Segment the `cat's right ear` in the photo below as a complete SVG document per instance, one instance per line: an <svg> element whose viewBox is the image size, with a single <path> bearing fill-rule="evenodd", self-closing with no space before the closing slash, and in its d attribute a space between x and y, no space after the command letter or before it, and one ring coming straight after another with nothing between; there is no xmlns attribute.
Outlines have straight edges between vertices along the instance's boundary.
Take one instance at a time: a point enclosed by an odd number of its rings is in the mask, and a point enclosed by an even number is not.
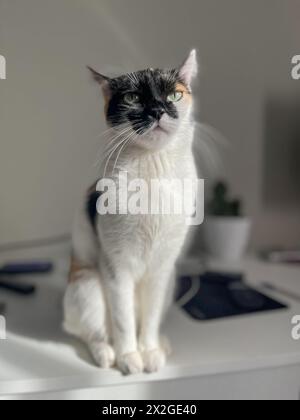
<svg viewBox="0 0 300 420"><path fill-rule="evenodd" d="M87 66L92 75L94 80L102 87L103 92L105 96L109 96L110 94L110 78L107 77L99 73L91 67Z"/></svg>
<svg viewBox="0 0 300 420"><path fill-rule="evenodd" d="M187 58L182 65L179 70L179 74L181 78L186 84L190 89L192 81L195 78L198 72L197 54L196 49L192 50Z"/></svg>

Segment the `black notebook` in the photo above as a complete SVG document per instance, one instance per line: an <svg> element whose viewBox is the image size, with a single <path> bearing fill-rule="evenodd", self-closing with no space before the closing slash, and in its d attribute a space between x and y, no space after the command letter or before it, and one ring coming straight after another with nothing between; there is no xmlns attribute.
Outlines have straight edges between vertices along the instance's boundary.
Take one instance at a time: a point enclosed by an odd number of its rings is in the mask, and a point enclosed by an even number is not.
<svg viewBox="0 0 300 420"><path fill-rule="evenodd" d="M275 310L284 309L288 306L271 298L252 288L245 283L242 275L207 272L199 277L182 277L178 279L176 298L177 302L182 305L183 310L194 319L199 320L210 320L222 318Z"/></svg>

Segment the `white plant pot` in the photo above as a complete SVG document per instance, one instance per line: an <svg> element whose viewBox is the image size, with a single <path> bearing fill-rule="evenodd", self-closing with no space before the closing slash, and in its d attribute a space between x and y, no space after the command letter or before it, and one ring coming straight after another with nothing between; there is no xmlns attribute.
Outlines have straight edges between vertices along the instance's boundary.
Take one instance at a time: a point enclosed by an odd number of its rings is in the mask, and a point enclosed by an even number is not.
<svg viewBox="0 0 300 420"><path fill-rule="evenodd" d="M225 261L236 261L242 258L246 251L249 241L251 226L251 220L243 217L207 217L203 225L204 231L204 238L206 249L212 257Z"/></svg>

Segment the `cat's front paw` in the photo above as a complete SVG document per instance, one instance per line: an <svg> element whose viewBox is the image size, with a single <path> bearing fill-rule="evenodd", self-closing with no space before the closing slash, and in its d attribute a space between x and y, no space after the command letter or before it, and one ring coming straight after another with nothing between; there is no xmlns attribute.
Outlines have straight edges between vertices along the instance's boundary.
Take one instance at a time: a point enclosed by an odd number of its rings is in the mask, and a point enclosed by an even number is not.
<svg viewBox="0 0 300 420"><path fill-rule="evenodd" d="M166 352L161 348L156 348L158 349L150 350L144 350L142 354L143 355L144 367L145 372L149 373L153 373L159 371L166 363Z"/></svg>
<svg viewBox="0 0 300 420"><path fill-rule="evenodd" d="M143 372L144 368L143 361L141 356L139 352L132 352L134 353L125 354L118 357L117 362L119 368L123 374L128 375L137 374Z"/></svg>
<svg viewBox="0 0 300 420"><path fill-rule="evenodd" d="M104 342L94 342L90 343L90 349L94 359L98 366L105 369L111 368L115 363L115 353L113 348L108 344Z"/></svg>

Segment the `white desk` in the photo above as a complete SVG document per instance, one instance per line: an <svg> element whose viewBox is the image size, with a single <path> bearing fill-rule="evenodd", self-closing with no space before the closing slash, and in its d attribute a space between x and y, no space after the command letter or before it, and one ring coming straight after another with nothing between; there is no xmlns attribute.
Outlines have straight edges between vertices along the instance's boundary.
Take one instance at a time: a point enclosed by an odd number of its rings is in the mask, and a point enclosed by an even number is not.
<svg viewBox="0 0 300 420"><path fill-rule="evenodd" d="M0 343L0 398L84 398L107 399L172 399L176 398L189 399L250 399L267 398L298 399L300 394L300 341L294 341L291 336L291 318L300 313L300 302L288 300L278 295L274 296L290 305L290 309L211 322L197 322L188 318L178 309L174 307L167 318L164 328L171 340L174 352L167 365L161 372L151 375L143 374L124 378L117 370L101 370L94 366L84 346L79 342L61 332L61 305L66 276L67 251L60 246L15 254L15 258L54 257L58 267L53 275L37 279L38 291L34 296L25 298L0 290L0 301L6 301L8 338ZM247 274L250 283L256 286L265 281L282 286L300 294L300 267L272 265L248 259L238 267L227 268L243 269ZM1 260L6 261L6 256L1 253Z"/></svg>

